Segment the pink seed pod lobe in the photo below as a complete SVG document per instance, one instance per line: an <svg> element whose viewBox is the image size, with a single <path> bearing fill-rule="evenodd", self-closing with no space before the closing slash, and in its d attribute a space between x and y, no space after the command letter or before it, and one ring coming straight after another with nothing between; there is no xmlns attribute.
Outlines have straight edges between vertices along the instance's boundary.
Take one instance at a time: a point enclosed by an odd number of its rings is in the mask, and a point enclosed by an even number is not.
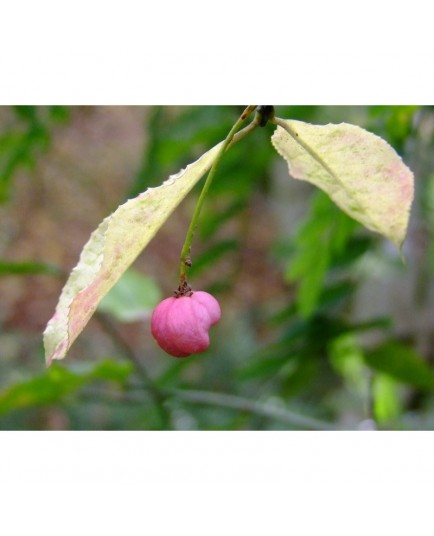
<svg viewBox="0 0 434 536"><path fill-rule="evenodd" d="M201 291L197 291L188 296L172 297L165 299L154 309L151 320L151 331L159 346L169 354L179 358L186 357L192 354L204 352L208 347L210 343L208 331L212 325L216 324L220 320L221 312L218 301L211 294Z"/></svg>

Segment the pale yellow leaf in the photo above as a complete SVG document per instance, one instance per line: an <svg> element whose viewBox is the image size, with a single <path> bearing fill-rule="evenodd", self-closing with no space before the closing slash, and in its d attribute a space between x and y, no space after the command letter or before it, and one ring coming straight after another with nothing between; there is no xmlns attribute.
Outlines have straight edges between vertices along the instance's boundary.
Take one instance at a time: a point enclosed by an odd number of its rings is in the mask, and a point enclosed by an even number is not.
<svg viewBox="0 0 434 536"><path fill-rule="evenodd" d="M414 181L413 174L392 147L383 139L357 126L343 123L320 126L293 120L276 120L279 125L272 137L272 142L277 151L288 163L290 175L294 178L308 181L326 192L335 203L346 213L369 229L377 232L388 238L400 248L405 237L414 193Z"/></svg>
<svg viewBox="0 0 434 536"><path fill-rule="evenodd" d="M154 236L173 211L205 173L209 170L217 156L222 144L218 144L199 159L177 174L172 176L159 187L151 188L117 208L113 214L104 219L83 248L78 264L72 271L63 289L54 315L49 322L44 333L44 341L47 365L54 359L63 359L73 342L86 325L101 300Z"/></svg>

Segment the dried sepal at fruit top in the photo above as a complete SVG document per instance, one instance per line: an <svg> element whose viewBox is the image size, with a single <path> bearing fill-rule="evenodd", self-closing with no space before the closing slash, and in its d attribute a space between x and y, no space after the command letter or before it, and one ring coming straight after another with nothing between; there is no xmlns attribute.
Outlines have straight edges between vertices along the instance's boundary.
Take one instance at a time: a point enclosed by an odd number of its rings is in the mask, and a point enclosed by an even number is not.
<svg viewBox="0 0 434 536"><path fill-rule="evenodd" d="M201 291L191 291L187 293L165 299L155 308L151 320L151 328L152 334L161 348L172 356L180 358L205 351L210 344L209 331L210 327L218 322L221 316L221 311L218 301L209 293Z"/></svg>

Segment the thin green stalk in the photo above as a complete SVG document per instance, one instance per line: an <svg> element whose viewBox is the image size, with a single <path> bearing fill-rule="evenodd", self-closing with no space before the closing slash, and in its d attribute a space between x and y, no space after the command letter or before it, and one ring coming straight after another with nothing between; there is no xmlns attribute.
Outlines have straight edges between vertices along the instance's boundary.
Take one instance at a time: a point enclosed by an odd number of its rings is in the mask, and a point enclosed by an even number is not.
<svg viewBox="0 0 434 536"><path fill-rule="evenodd" d="M251 105L247 107L233 126L224 141L210 170L195 208L186 236L184 244L181 251L180 262L180 290L183 291L187 285L186 269L192 241L204 202L210 187L220 160L227 148L231 145L233 141L237 141L257 126L256 120L248 127L239 133L244 135L234 139L237 132L251 113L255 110L256 106Z"/></svg>
<svg viewBox="0 0 434 536"><path fill-rule="evenodd" d="M322 421L318 419L291 411L285 407L279 407L269 403L264 403L249 399L224 393L220 393L185 389L173 389L161 388L166 396L192 404L205 405L231 409L253 415L264 417L268 419L283 423L292 428L299 428L305 430L332 431L341 429L335 423ZM140 385L130 388L129 396L134 397L136 388L139 390L137 400L141 400L140 391L143 389Z"/></svg>
<svg viewBox="0 0 434 536"><path fill-rule="evenodd" d="M192 403L209 405L219 407L224 407L264 417L285 423L287 425L308 430L316 430L325 431L336 430L336 426L332 423L324 422L314 418L296 413L284 408L277 407L267 403L265 404L237 396L220 393L201 391L173 389L167 391L177 398Z"/></svg>

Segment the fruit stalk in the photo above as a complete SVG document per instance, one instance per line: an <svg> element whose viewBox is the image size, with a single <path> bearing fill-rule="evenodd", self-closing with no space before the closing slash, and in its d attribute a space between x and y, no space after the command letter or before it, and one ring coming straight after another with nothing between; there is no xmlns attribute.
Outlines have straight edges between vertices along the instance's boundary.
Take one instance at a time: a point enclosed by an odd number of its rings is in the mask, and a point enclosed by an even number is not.
<svg viewBox="0 0 434 536"><path fill-rule="evenodd" d="M223 143L217 156L209 172L195 208L186 236L184 244L181 251L180 260L180 283L178 291L182 293L184 289L187 289L187 267L189 263L187 260L189 259L192 240L195 232L203 205L222 155L226 150L233 140L235 135L250 114L255 110L256 106L250 105L243 112L231 129ZM256 128L256 120L252 124L252 128ZM246 130L251 130L248 126Z"/></svg>

